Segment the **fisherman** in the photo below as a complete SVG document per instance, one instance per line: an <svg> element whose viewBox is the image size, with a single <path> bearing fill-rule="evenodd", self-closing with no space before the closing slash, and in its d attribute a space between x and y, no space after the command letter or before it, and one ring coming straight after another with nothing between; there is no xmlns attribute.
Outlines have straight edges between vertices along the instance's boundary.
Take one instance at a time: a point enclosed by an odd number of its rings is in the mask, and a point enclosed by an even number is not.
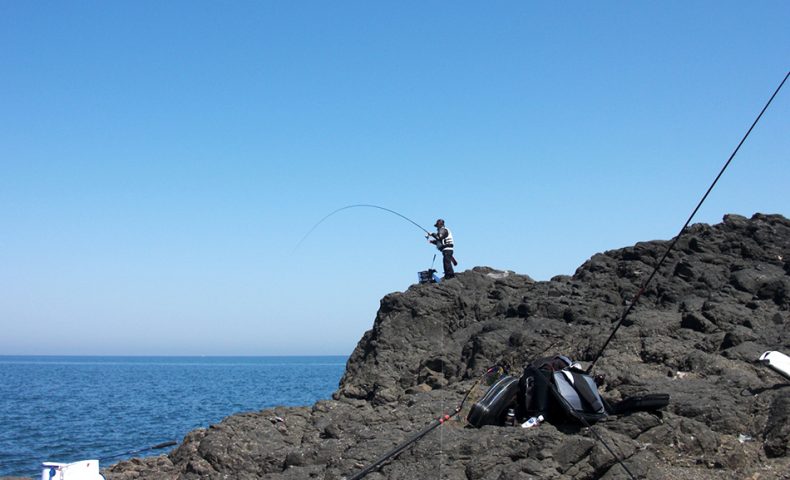
<svg viewBox="0 0 790 480"><path fill-rule="evenodd" d="M455 276L453 268L453 264L457 264L453 256L454 246L452 234L448 228L446 228L445 223L443 219L438 219L434 225L437 229L437 233L431 233L425 236L429 242L433 244L442 252L443 256L444 279L450 279Z"/></svg>

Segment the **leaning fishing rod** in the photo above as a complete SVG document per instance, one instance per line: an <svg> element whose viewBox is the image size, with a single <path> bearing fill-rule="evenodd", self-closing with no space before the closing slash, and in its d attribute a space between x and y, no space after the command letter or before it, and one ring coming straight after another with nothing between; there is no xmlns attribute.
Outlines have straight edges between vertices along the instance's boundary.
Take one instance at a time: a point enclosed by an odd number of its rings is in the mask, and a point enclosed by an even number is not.
<svg viewBox="0 0 790 480"><path fill-rule="evenodd" d="M626 318L630 313L654 277L669 255L697 212L700 208L739 150L747 138L761 118L763 114L781 89L790 75L789 71L774 92L730 156L701 199L679 232L672 241L660 260L629 304L624 310L619 320L588 368L586 373L590 373L598 360L602 355L605 350Z"/></svg>
<svg viewBox="0 0 790 480"><path fill-rule="evenodd" d="M463 406L479 383L488 375L497 369L502 367L498 365L489 368L479 377L475 381L460 402L450 414L444 414L433 420L425 427L398 445L381 456L372 463L346 480L359 480L381 467L382 464L388 460L395 457L435 429L439 427L456 416L463 410Z"/></svg>
<svg viewBox="0 0 790 480"><path fill-rule="evenodd" d="M409 218L391 209L376 205L370 204L355 204L349 205L337 209L331 212L318 221L302 238L297 244L294 249L294 253L312 232L326 220L336 214L342 211L354 208L373 208L394 214L412 224L427 234L430 235L429 231Z"/></svg>
<svg viewBox="0 0 790 480"><path fill-rule="evenodd" d="M372 463L353 476L348 478L348 480L358 480L366 476L370 473L376 470L386 461L396 456L436 428L442 425L456 415L460 410L450 414L445 414L435 419L421 430L394 448L384 454Z"/></svg>

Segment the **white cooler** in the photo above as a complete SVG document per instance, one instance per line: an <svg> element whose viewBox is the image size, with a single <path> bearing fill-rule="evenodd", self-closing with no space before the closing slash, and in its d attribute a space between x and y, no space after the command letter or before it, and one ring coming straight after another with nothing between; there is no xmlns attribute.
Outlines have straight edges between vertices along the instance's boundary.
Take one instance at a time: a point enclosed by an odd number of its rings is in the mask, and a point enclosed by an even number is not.
<svg viewBox="0 0 790 480"><path fill-rule="evenodd" d="M69 463L64 463L48 462L42 463L42 469L41 480L101 480L105 478L99 472L99 460L84 460L79 462Z"/></svg>

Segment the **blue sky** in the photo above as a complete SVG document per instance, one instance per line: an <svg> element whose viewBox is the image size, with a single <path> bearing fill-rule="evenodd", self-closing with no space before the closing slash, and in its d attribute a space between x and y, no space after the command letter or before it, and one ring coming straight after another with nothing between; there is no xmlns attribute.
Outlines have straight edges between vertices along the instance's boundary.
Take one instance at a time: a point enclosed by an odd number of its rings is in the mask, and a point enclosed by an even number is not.
<svg viewBox="0 0 790 480"><path fill-rule="evenodd" d="M17 2L0 2L0 168L0 354L199 354L218 355L349 354L373 321L381 296L408 288L435 255L417 228L396 216L374 209L347 209L324 222L293 252L302 236L327 213L349 204L370 203L393 209L428 228L441 216L455 233L460 270L482 265L511 270L542 280L572 272L595 252L674 236L790 66L790 3L785 1L547 2ZM790 150L790 90L782 90L698 215L697 222L718 223L724 214L790 213L788 158Z"/></svg>

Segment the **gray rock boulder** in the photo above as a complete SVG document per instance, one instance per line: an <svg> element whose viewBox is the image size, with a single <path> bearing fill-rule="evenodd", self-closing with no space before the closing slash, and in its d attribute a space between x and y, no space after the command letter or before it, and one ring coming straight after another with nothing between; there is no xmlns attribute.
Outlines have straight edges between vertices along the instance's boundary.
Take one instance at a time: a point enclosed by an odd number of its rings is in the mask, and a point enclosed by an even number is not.
<svg viewBox="0 0 790 480"><path fill-rule="evenodd" d="M272 409L228 417L217 425L190 433L170 455L122 462L105 470L107 479L341 479L353 474L442 414L451 413L484 370L495 363L509 364L515 374L533 358L562 352L583 363L593 360L626 307L664 253L669 241L651 241L594 255L571 276L558 276L545 283L511 272L479 266L441 284L413 285L405 292L385 295L372 327L358 342L333 398L308 407ZM779 215L756 214L751 218L728 214L720 225L691 225L596 365L595 373L605 375L602 396L614 401L632 394L669 392L672 402L660 414L641 413L607 418L592 427L639 479L790 479L790 384L754 360L765 350L790 351L790 221ZM393 479L499 480L540 478L585 480L630 478L589 428L545 423L535 429L489 426L478 429L467 427L459 414L368 476L370 480Z"/></svg>

